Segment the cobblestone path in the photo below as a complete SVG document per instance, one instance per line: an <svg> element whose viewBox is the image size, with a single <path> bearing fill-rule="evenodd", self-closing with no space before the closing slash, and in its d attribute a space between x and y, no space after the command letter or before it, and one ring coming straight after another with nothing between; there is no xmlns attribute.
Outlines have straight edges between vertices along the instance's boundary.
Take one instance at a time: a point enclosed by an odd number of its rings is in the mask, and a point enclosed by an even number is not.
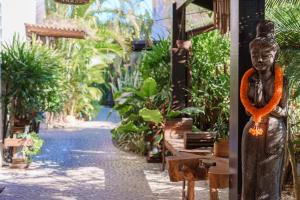
<svg viewBox="0 0 300 200"><path fill-rule="evenodd" d="M45 144L43 148L42 154L35 158L29 169L25 170L2 169L0 175L0 186L5 184L6 188L0 196L0 200L159 200L172 200L181 199L181 183L170 183L168 177L167 172L160 172L160 164L152 164L146 163L144 158L133 154L120 151L112 144L110 130L118 120L114 117L109 121L104 121L107 110L105 109L99 115L96 121L77 124L72 128L42 130L41 135L45 140ZM197 188L197 193L198 199L208 199L207 183L201 181ZM228 199L228 190L221 190L221 199Z"/></svg>

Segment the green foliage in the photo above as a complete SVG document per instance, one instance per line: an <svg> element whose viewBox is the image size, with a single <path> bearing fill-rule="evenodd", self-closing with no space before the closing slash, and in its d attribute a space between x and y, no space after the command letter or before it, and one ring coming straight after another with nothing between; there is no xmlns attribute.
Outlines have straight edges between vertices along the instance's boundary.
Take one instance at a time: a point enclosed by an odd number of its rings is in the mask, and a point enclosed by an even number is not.
<svg viewBox="0 0 300 200"><path fill-rule="evenodd" d="M140 96L144 98L149 98L157 94L157 85L156 81L152 78L147 78L144 82L140 89L139 93L137 94Z"/></svg>
<svg viewBox="0 0 300 200"><path fill-rule="evenodd" d="M141 86L142 82L142 80L140 72L135 68L134 67L131 71L127 68L125 68L121 65L116 65L118 66L113 67L106 71L106 73L108 77L106 78L109 82L109 85L111 89L113 94L115 94L121 92L126 88L138 88Z"/></svg>
<svg viewBox="0 0 300 200"><path fill-rule="evenodd" d="M140 70L144 79L148 78L149 77L153 78L157 83L158 85L158 90L168 90L171 84L170 79L170 50L169 52L170 46L170 42L167 40L161 40L156 44L152 47L151 51L147 51L143 56L140 67Z"/></svg>
<svg viewBox="0 0 300 200"><path fill-rule="evenodd" d="M60 94L62 90L63 81L61 64L60 62L61 58L57 52L35 41L30 44L29 43L20 41L18 37L14 37L12 43L3 45L3 50L1 51L2 67L1 74L3 82L3 101L5 106L9 106L9 105L13 99L15 108L19 115L30 113L33 111L46 111L57 112L61 110L65 98Z"/></svg>
<svg viewBox="0 0 300 200"><path fill-rule="evenodd" d="M272 5L268 6L266 17L274 22L276 26L276 40L279 44L281 49L280 56L278 62L285 67L285 75L289 82L289 110L294 112L289 112L288 121L288 125L293 135L299 133L300 129L299 125L300 115L298 111L300 103L299 99L300 95L300 58L300 22L299 24L300 16L300 2L292 0L286 0L284 1L274 1Z"/></svg>
<svg viewBox="0 0 300 200"><path fill-rule="evenodd" d="M299 88L300 82L300 50L294 49L285 49L281 51L279 62L284 66L285 66L285 77L286 75L289 81L290 95L291 100L296 98L299 97L300 93L300 86Z"/></svg>
<svg viewBox="0 0 300 200"><path fill-rule="evenodd" d="M142 154L144 154L146 150L146 145L145 138L149 136L154 134L153 130L150 127L148 122L158 124L162 122L163 117L161 113L160 108L156 106L156 97L160 94L157 89L157 84L155 80L151 78L147 78L142 85L138 88L123 88L123 91L116 93L114 97L116 104L114 108L118 111L122 119L121 125L117 128L112 131L113 138L122 148Z"/></svg>
<svg viewBox="0 0 300 200"><path fill-rule="evenodd" d="M229 74L228 70L229 56L229 39L225 36L221 36L216 30L211 32L202 34L193 38L193 53L191 61L192 69L192 88L190 92L191 96L191 104L198 109L197 113L193 112L195 124L200 130L217 130L221 137L228 134L229 120ZM194 109L189 111L195 111Z"/></svg>
<svg viewBox="0 0 300 200"><path fill-rule="evenodd" d="M268 10L267 14L267 18L270 19L275 22L276 26L276 40L279 44L282 49L288 48L289 49L295 48L299 49L300 47L300 36L299 32L300 22L299 23L300 17L300 3L297 4L299 5L291 4L277 5Z"/></svg>
<svg viewBox="0 0 300 200"><path fill-rule="evenodd" d="M73 40L62 40L58 42L57 47L59 51L62 55L64 59L64 66L63 71L65 90L64 96L69 100L65 102L64 109L65 113L80 118L90 118L94 116L98 113L100 107L99 103L102 97L102 92L97 86L104 83L104 75L106 64L99 62L91 62L91 58L95 57L97 54L97 52L92 41L87 41L81 42Z"/></svg>
<svg viewBox="0 0 300 200"><path fill-rule="evenodd" d="M35 156L41 153L41 150L44 143L44 140L39 136L40 135L34 132L30 132L32 133L24 134L18 134L18 138L24 138L32 140L33 145L31 146L25 147L24 151L27 157L27 161L30 162L32 161L33 156Z"/></svg>
<svg viewBox="0 0 300 200"><path fill-rule="evenodd" d="M144 121L148 122L152 122L156 124L162 123L163 119L163 117L159 110L152 110L144 108L139 111L139 115L143 118Z"/></svg>
<svg viewBox="0 0 300 200"><path fill-rule="evenodd" d="M195 116L201 114L205 114L204 110L202 109L204 108L194 107L189 107L185 108L180 111L182 113L180 114L185 114L191 116Z"/></svg>

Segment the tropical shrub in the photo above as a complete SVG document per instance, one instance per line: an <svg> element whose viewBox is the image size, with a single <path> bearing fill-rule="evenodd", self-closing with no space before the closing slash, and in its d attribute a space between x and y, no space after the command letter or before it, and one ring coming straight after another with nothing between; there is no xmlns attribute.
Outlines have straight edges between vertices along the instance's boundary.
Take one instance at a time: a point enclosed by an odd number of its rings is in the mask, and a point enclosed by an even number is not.
<svg viewBox="0 0 300 200"><path fill-rule="evenodd" d="M190 92L191 96L191 105L201 110L194 115L194 124L201 130L215 130L222 136L228 135L229 123L229 68L229 48L230 46L228 38L219 34L217 30L211 32L205 33L195 37L192 39L193 47L192 46L193 52L191 60L192 72L192 88Z"/></svg>
<svg viewBox="0 0 300 200"><path fill-rule="evenodd" d="M155 112L155 108L154 101L156 95L158 94L157 85L154 79L149 78L144 81L143 85L139 88L126 88L121 92L117 93L114 98L116 104L114 107L119 113L122 119L121 125L112 131L112 136L115 141L122 147L129 150L142 154L144 154L146 150L145 141L146 137L153 134L151 127L146 121L143 117L148 114L149 119L154 114L149 112ZM147 110L144 109L147 108Z"/></svg>
<svg viewBox="0 0 300 200"><path fill-rule="evenodd" d="M88 41L82 42L71 40L63 40L58 43L57 48L61 54L64 59L63 62L64 65L62 73L63 73L65 86L65 92L64 94L69 101L66 101L64 105L64 112L66 115L70 115L74 116L78 118L89 119L97 114L100 108L100 101L102 96L102 92L97 85L103 84L105 81L103 77L103 74L107 66L105 62L91 62L91 59L96 55L94 46Z"/></svg>
<svg viewBox="0 0 300 200"><path fill-rule="evenodd" d="M32 133L24 134L18 134L17 138L24 139L29 139L31 140L33 145L31 146L26 146L23 150L25 153L27 160L28 163L32 162L33 157L41 153L41 150L44 143L44 141L40 136L40 135L34 132L30 132Z"/></svg>
<svg viewBox="0 0 300 200"><path fill-rule="evenodd" d="M125 68L118 70L121 74L110 83L113 91L114 92L115 108L119 113L122 119L122 122L120 126L112 131L114 140L121 146L133 151L144 154L146 150L151 150L155 146L159 148L162 137L160 125L162 124L170 106L170 94L171 90L170 75L170 63L169 46L170 42L166 40L162 40L153 46L151 50L144 52L139 65L129 70Z"/></svg>
<svg viewBox="0 0 300 200"><path fill-rule="evenodd" d="M35 41L31 43L23 42L18 39L18 37L14 37L12 43L3 45L3 49L1 52L2 66L1 75L3 83L2 86L2 100L4 111L3 123L4 125L4 133L6 133L7 118L5 117L9 114L12 127L16 118L26 118L26 122L32 120L32 113L36 113L42 111L57 112L63 109L64 97L62 94L64 88L63 83L62 70L60 60L61 58L57 52Z"/></svg>
<svg viewBox="0 0 300 200"><path fill-rule="evenodd" d="M285 70L285 74L288 79L289 83L289 110L295 111L289 114L289 118L288 122L291 129L291 134L298 134L300 130L299 122L300 118L299 112L296 111L300 106L300 100L299 102L300 92L300 58L300 49L299 51L300 43L300 33L299 29L300 25L299 21L300 17L299 10L300 12L300 6L299 2L294 2L284 3L277 2L270 5L267 11L267 18L275 22L276 28L276 41L278 42L281 49L280 56L278 62L283 65Z"/></svg>
<svg viewBox="0 0 300 200"><path fill-rule="evenodd" d="M153 46L151 50L144 53L140 66L140 70L144 79L151 77L157 82L159 90L166 89L170 86L170 69L171 71L170 64L170 42L167 40L162 40Z"/></svg>
<svg viewBox="0 0 300 200"><path fill-rule="evenodd" d="M281 49L280 56L278 62L284 66L285 74L289 83L289 108L287 124L288 135L287 148L288 155L286 161L292 166L291 168L285 167L285 174L292 174L294 187L294 194L297 200L300 198L300 187L297 180L297 167L296 154L300 154L299 148L300 146L300 114L299 110L300 106L300 90L299 85L300 75L299 70L300 58L299 60L300 52L299 48L300 46L300 22L299 24L300 17L299 13L300 9L300 1L277 1L268 0L266 10L266 18L275 22L276 28L276 39Z"/></svg>

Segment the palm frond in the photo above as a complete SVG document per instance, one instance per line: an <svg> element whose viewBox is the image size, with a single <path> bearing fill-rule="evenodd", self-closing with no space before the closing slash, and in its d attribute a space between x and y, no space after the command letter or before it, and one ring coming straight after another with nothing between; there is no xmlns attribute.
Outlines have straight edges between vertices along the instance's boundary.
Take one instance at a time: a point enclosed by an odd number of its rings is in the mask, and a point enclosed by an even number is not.
<svg viewBox="0 0 300 200"><path fill-rule="evenodd" d="M300 48L300 6L296 6L288 4L288 5L273 8L268 12L267 17L268 18L275 22L276 26L276 37L277 41L281 47L282 48Z"/></svg>
<svg viewBox="0 0 300 200"><path fill-rule="evenodd" d="M280 6L283 6L287 4L291 4L297 6L295 5L300 5L300 1L298 0L266 0L266 8L269 9Z"/></svg>

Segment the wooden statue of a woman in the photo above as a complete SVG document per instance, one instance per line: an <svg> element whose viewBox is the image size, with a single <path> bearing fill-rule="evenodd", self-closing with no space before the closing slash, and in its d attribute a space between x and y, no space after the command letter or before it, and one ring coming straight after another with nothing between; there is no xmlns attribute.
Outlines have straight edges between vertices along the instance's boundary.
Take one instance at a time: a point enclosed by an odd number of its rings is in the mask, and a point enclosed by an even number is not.
<svg viewBox="0 0 300 200"><path fill-rule="evenodd" d="M280 200L281 196L281 180L284 155L284 151L286 139L286 130L285 121L287 114L287 99L288 93L287 82L283 74L282 67L275 63L279 51L279 47L274 38L274 23L270 21L263 21L258 24L256 38L250 44L250 50L253 67L248 70L244 75L241 83L240 94L241 100L247 112L251 117L249 121L244 128L242 140L242 171L243 175L242 190L242 200Z"/></svg>

